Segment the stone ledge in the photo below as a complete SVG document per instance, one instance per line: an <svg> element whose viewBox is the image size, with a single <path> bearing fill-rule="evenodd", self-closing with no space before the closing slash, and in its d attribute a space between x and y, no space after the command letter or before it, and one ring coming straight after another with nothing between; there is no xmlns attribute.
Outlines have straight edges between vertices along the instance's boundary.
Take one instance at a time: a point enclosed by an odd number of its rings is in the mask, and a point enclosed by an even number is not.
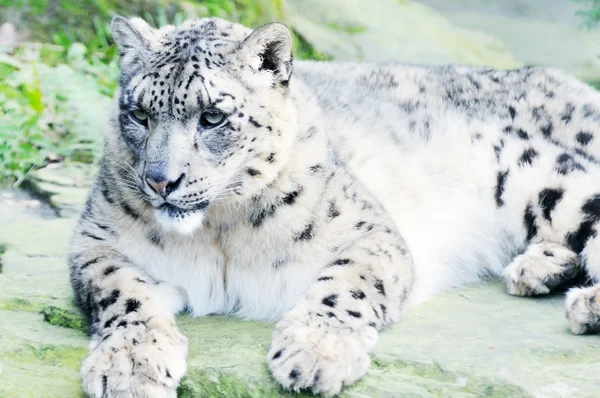
<svg viewBox="0 0 600 398"><path fill-rule="evenodd" d="M600 364L600 338L596 336L573 336L568 332L561 295L537 299L517 298L506 295L500 282L487 282L450 291L435 298L407 314L404 320L383 333L372 354L372 366L367 377L342 393L343 397L512 397L594 397L600 390L598 371ZM3 258L4 268L0 276L0 396L9 398L82 396L78 368L86 354L88 338L81 329L82 319L72 302L66 259L68 243L76 220L44 217L16 203L0 207L0 224L9 226L0 230L0 241L8 244ZM268 375L265 358L274 325L217 316L198 318L180 316L177 323L190 340L189 371L179 390L181 397L257 397L296 396L281 391Z"/></svg>

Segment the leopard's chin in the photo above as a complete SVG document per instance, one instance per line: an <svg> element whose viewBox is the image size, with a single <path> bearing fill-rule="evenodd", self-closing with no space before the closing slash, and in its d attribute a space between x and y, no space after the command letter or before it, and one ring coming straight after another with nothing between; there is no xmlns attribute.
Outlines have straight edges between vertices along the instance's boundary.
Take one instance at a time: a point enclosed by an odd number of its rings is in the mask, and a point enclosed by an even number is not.
<svg viewBox="0 0 600 398"><path fill-rule="evenodd" d="M203 227L205 216L205 211L202 209L184 210L173 206L161 206L155 210L155 216L157 221L164 229L184 235L190 235L199 230Z"/></svg>

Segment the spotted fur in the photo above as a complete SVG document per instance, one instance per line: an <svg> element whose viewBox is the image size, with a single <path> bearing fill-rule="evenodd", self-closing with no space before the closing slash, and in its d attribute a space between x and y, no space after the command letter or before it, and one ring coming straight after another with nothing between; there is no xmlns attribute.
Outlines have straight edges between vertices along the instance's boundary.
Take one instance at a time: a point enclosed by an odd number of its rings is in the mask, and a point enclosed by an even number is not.
<svg viewBox="0 0 600 398"><path fill-rule="evenodd" d="M502 71L455 66L447 67L300 62L292 64L290 32L281 24L268 24L254 31L219 19L202 19L154 30L141 20L116 18L112 30L121 53L121 79L106 137L101 169L75 233L70 256L72 284L80 307L89 315L92 328L91 352L81 368L85 392L94 397L172 397L186 369L187 341L176 328L173 314L184 310L196 316L215 313L278 321L267 359L272 374L284 388L334 395L364 375L369 367L369 351L382 330L406 310L442 290L476 280L483 274L505 275L509 294L537 295L568 286L582 276L595 283L600 278L600 165L600 93L554 70L536 68ZM568 318L574 333L594 333L600 331L600 287L570 290L567 301ZM206 112L224 115L217 125L207 125Z"/></svg>

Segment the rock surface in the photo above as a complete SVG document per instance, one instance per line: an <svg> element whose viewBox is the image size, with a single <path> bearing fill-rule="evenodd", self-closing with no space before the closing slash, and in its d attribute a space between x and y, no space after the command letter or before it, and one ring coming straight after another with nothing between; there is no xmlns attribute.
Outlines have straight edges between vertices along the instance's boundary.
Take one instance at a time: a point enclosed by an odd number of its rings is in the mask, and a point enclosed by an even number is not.
<svg viewBox="0 0 600 398"><path fill-rule="evenodd" d="M596 397L600 388L600 338L596 336L573 336L567 331L561 295L539 299L514 298L505 294L499 282L490 281L445 293L407 314L406 319L385 331L372 354L372 367L367 377L342 394L347 397ZM0 192L0 241L7 249L0 259L3 268L0 274L0 397L82 397L78 369L87 349L86 325L72 303L66 260L68 244L76 219L73 215L82 207L82 200L53 200L52 207L21 192ZM179 397L274 397L295 395L280 391L268 375L265 360L273 324L237 320L232 318L215 316L194 319L180 315L178 324L190 340L189 371L179 390ZM80 170L44 170L37 175L37 192L51 198L57 187L67 186L74 191L72 198L85 198L85 189L72 184Z"/></svg>
<svg viewBox="0 0 600 398"><path fill-rule="evenodd" d="M475 65L484 65L502 68L512 68L521 65L501 41L490 34L456 25L439 13L428 7L414 1L404 0L380 0L374 1L352 0L287 0L287 18L290 24L318 50L333 57L337 60L370 61L375 62L394 61L421 64L438 64L459 63Z"/></svg>
<svg viewBox="0 0 600 398"><path fill-rule="evenodd" d="M589 6L589 2L566 0L546 0L542 1L520 0L463 0L459 1L437 0L418 0L446 17L456 25L494 35L505 43L508 49L521 61L526 64L549 65L558 67L586 81L600 82L600 29L586 29L583 25L585 20L575 12Z"/></svg>

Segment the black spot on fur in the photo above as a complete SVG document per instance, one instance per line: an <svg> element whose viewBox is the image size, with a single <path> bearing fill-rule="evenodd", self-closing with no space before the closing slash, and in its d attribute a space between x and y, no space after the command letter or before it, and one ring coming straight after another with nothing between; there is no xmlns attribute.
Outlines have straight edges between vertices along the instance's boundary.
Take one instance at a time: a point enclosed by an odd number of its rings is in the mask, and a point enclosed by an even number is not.
<svg viewBox="0 0 600 398"><path fill-rule="evenodd" d="M107 225L101 224L97 222L94 222L95 225L99 228L103 230L110 230L110 227Z"/></svg>
<svg viewBox="0 0 600 398"><path fill-rule="evenodd" d="M539 155L537 151L533 148L529 148L524 151L519 160L518 165L520 166L531 165L533 164L533 160Z"/></svg>
<svg viewBox="0 0 600 398"><path fill-rule="evenodd" d="M119 323L117 326L117 328L121 327L125 327L127 325L127 321L124 320L120 322Z"/></svg>
<svg viewBox="0 0 600 398"><path fill-rule="evenodd" d="M98 257L83 263L80 267L80 269L84 269L90 266L91 265L95 264L101 260L102 258L103 257Z"/></svg>
<svg viewBox="0 0 600 398"><path fill-rule="evenodd" d="M566 237L567 246L575 253L579 254L583 251L588 240L596 236L596 232L594 228L595 220L587 220L582 222L576 231L568 233Z"/></svg>
<svg viewBox="0 0 600 398"><path fill-rule="evenodd" d="M106 297L100 300L98 304L104 310L105 310L110 306L116 303L120 295L120 290L116 289L112 291L111 292L108 297Z"/></svg>
<svg viewBox="0 0 600 398"><path fill-rule="evenodd" d="M594 220L600 220L600 194L597 194L592 197L586 201L582 207L582 212Z"/></svg>
<svg viewBox="0 0 600 398"><path fill-rule="evenodd" d="M514 135L523 140L529 140L529 136L527 132L524 130L520 128L516 129L512 126L508 125L510 126L506 126L503 130L504 133Z"/></svg>
<svg viewBox="0 0 600 398"><path fill-rule="evenodd" d="M141 306L141 302L139 300L135 299L127 299L125 305L126 303L126 314L137 311L140 307Z"/></svg>
<svg viewBox="0 0 600 398"><path fill-rule="evenodd" d="M288 205L292 205L296 200L296 199L300 194L300 189L296 190L286 194L282 199L283 203Z"/></svg>
<svg viewBox="0 0 600 398"><path fill-rule="evenodd" d="M497 162L498 161L500 160L500 156L502 151L502 147L497 145L493 146L496 157Z"/></svg>
<svg viewBox="0 0 600 398"><path fill-rule="evenodd" d="M274 163L275 161L275 153L270 153L268 157L264 160L268 163Z"/></svg>
<svg viewBox="0 0 600 398"><path fill-rule="evenodd" d="M284 350L285 349L282 349L278 351L273 355L272 360L278 359L282 354Z"/></svg>
<svg viewBox="0 0 600 398"><path fill-rule="evenodd" d="M266 219L274 214L276 210L276 205L271 205L266 208L256 210L251 213L249 217L249 221L253 226L257 228L261 226Z"/></svg>
<svg viewBox="0 0 600 398"><path fill-rule="evenodd" d="M107 276L113 273L120 268L116 267L117 266L109 266L103 270L105 271L103 272L104 276Z"/></svg>
<svg viewBox="0 0 600 398"><path fill-rule="evenodd" d="M360 221L355 225L355 229L359 229L367 223L364 221Z"/></svg>
<svg viewBox="0 0 600 398"><path fill-rule="evenodd" d="M318 369L315 373L312 384L314 385L318 383L322 375L322 370L320 369Z"/></svg>
<svg viewBox="0 0 600 398"><path fill-rule="evenodd" d="M341 214L338 209L337 210L336 204L334 201L330 201L329 204L328 208L328 212L327 214L330 219L333 219L337 217Z"/></svg>
<svg viewBox="0 0 600 398"><path fill-rule="evenodd" d="M323 171L323 165L319 164L316 164L310 167L311 172L316 173L321 171L322 169Z"/></svg>
<svg viewBox="0 0 600 398"><path fill-rule="evenodd" d="M517 113L514 107L513 106L509 106L509 114L513 122L514 122L515 118Z"/></svg>
<svg viewBox="0 0 600 398"><path fill-rule="evenodd" d="M98 236L86 231L82 231L84 232L81 232L81 235L91 238L95 240L102 241L106 239L99 237Z"/></svg>
<svg viewBox="0 0 600 398"><path fill-rule="evenodd" d="M547 220L551 222L552 220L551 213L562 198L565 190L559 189L552 189L548 188L541 191L539 195L539 203L542 209L543 217Z"/></svg>
<svg viewBox="0 0 600 398"><path fill-rule="evenodd" d="M352 296L354 299L363 300L366 296L364 292L360 290L351 290L350 292Z"/></svg>
<svg viewBox="0 0 600 398"><path fill-rule="evenodd" d="M161 248L165 247L164 246L159 232L155 230L151 230L148 234L147 236L149 241L153 244Z"/></svg>
<svg viewBox="0 0 600 398"><path fill-rule="evenodd" d="M526 208L524 214L523 218L524 224L527 234L526 240L529 241L534 238L537 234L537 229L535 215L533 212L533 207L531 203L529 203Z"/></svg>
<svg viewBox="0 0 600 398"><path fill-rule="evenodd" d="M574 171L585 171L585 168L578 162L574 159L572 155L566 153L562 153L564 154L559 155L556 161L556 172L562 175L566 175Z"/></svg>
<svg viewBox="0 0 600 398"><path fill-rule="evenodd" d="M295 239L297 241L309 240L313 238L314 234L313 230L314 224L310 222L305 228Z"/></svg>
<svg viewBox="0 0 600 398"><path fill-rule="evenodd" d="M347 265L353 262L351 259L345 258L343 259L338 259L332 262L331 265Z"/></svg>
<svg viewBox="0 0 600 398"><path fill-rule="evenodd" d="M141 215L136 211L132 208L126 203L122 201L120 202L120 206L124 213L136 220L140 219L141 217Z"/></svg>
<svg viewBox="0 0 600 398"><path fill-rule="evenodd" d="M504 205L504 201L502 197L504 191L506 180L509 174L509 170L507 170L503 172L498 172L497 177L497 182L495 192L495 197L497 206L500 207Z"/></svg>
<svg viewBox="0 0 600 398"><path fill-rule="evenodd" d="M257 128L259 128L263 126L255 120L252 116L249 116L248 121L250 124Z"/></svg>
<svg viewBox="0 0 600 398"><path fill-rule="evenodd" d="M548 257L554 257L554 254L552 252L548 251L544 251L543 254Z"/></svg>
<svg viewBox="0 0 600 398"><path fill-rule="evenodd" d="M523 140L529 140L529 136L527 132L525 130L518 128L520 129L517 129L516 133L519 138Z"/></svg>
<svg viewBox="0 0 600 398"><path fill-rule="evenodd" d="M572 119L573 114L575 110L575 108L573 104L569 103L567 103L563 112L561 115L561 120L566 124L568 124Z"/></svg>
<svg viewBox="0 0 600 398"><path fill-rule="evenodd" d="M379 293L384 296L386 295L386 294L383 281L380 279L376 279L375 282L374 286Z"/></svg>
<svg viewBox="0 0 600 398"><path fill-rule="evenodd" d="M333 295L326 296L322 301L322 304L326 305L326 306L334 308L337 304L337 297L339 297L335 294L331 294Z"/></svg>
<svg viewBox="0 0 600 398"><path fill-rule="evenodd" d="M550 137L553 132L554 128L553 124L551 123L541 127L540 130L545 137Z"/></svg>
<svg viewBox="0 0 600 398"><path fill-rule="evenodd" d="M114 321L118 319L118 318L117 314L106 321L104 325L104 328L107 328L111 326Z"/></svg>
<svg viewBox="0 0 600 398"><path fill-rule="evenodd" d="M346 310L348 314L349 315L355 318L361 318L362 316L363 315L359 312L350 310Z"/></svg>
<svg viewBox="0 0 600 398"><path fill-rule="evenodd" d="M290 372L289 377L289 378L293 380L297 380L300 378L301 374L300 370L297 368L295 368Z"/></svg>
<svg viewBox="0 0 600 398"><path fill-rule="evenodd" d="M334 278L329 276L325 276L323 277L318 278L318 281L326 281L331 280Z"/></svg>
<svg viewBox="0 0 600 398"><path fill-rule="evenodd" d="M590 143L593 138L593 133L581 131L576 134L576 139L578 143L584 146L586 146Z"/></svg>
<svg viewBox="0 0 600 398"><path fill-rule="evenodd" d="M372 307L372 308L374 315L378 318L376 319L381 319L381 318L378 312L375 307Z"/></svg>
<svg viewBox="0 0 600 398"><path fill-rule="evenodd" d="M247 171L247 174L253 177L258 175L263 174L260 171L253 168L247 168L246 173Z"/></svg>

